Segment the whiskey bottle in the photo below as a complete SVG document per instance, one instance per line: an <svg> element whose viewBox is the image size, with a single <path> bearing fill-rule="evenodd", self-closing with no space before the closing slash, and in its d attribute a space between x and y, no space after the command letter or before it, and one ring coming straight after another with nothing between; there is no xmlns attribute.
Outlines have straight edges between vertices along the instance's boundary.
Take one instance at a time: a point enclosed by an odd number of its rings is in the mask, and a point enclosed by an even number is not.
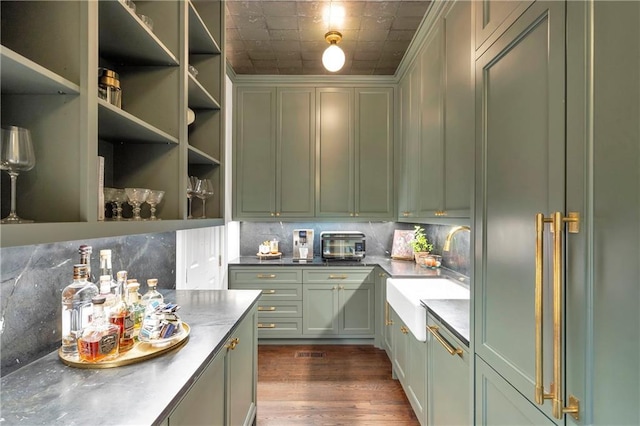
<svg viewBox="0 0 640 426"><path fill-rule="evenodd" d="M117 274L118 279L116 291L116 302L112 308L109 317L110 322L118 326L120 331L119 338L119 352L122 353L131 349L135 343L133 338L134 330L134 316L127 303L126 298L126 271L119 271Z"/></svg>
<svg viewBox="0 0 640 426"><path fill-rule="evenodd" d="M80 264L86 265L87 269L87 281L94 283L96 283L96 276L92 273L91 262L92 247L87 245L81 245L78 250L80 255Z"/></svg>
<svg viewBox="0 0 640 426"><path fill-rule="evenodd" d="M91 323L83 329L81 336L78 340L78 354L80 359L92 363L115 358L119 352L119 327L107 321L104 311L104 305L106 298L102 295L92 298L93 308L93 315Z"/></svg>
<svg viewBox="0 0 640 426"><path fill-rule="evenodd" d="M79 264L74 265L73 282L62 290L62 337L61 350L63 354L77 354L78 350L77 344L77 340L83 328L87 326L90 321L91 313L92 298L98 295L98 289L96 285L87 281L87 269L86 265Z"/></svg>
<svg viewBox="0 0 640 426"><path fill-rule="evenodd" d="M140 284L136 282L132 282L134 283L129 284L127 288L128 293L127 302L129 307L133 314L134 324L134 338L138 335L143 322L145 309L140 302L140 296L138 291Z"/></svg>
<svg viewBox="0 0 640 426"><path fill-rule="evenodd" d="M148 309L153 310L158 305L163 303L163 295L157 291L157 279L148 279L147 282L148 287L148 291L142 296L141 303L145 308L146 311Z"/></svg>

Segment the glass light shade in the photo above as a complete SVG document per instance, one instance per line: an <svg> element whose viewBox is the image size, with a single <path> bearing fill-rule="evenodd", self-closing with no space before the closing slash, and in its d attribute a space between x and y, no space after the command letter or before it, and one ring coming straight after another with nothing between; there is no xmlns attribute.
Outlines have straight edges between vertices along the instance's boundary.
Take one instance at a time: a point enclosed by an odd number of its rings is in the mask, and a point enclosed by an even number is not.
<svg viewBox="0 0 640 426"><path fill-rule="evenodd" d="M343 51L340 47L335 44L331 44L324 52L322 58L322 62L324 66L328 71L333 72L339 71L343 66L345 62L345 55Z"/></svg>

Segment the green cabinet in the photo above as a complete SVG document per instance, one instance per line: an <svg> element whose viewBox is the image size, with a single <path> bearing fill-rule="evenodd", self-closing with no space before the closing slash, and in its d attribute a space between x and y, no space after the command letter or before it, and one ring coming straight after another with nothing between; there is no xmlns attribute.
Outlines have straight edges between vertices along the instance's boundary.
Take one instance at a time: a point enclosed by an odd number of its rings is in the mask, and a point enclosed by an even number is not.
<svg viewBox="0 0 640 426"><path fill-rule="evenodd" d="M387 335L387 328L385 324L387 322L388 314L386 310L387 303L386 300L386 280L389 276L381 267L377 267L374 269L375 283L375 326L376 332L374 342L374 346L378 348L383 349L388 352L386 341Z"/></svg>
<svg viewBox="0 0 640 426"><path fill-rule="evenodd" d="M474 150L474 89L471 28L471 3L462 1L448 3L431 27L423 45L414 63L400 83L401 130L402 138L401 158L403 165L400 180L398 218L402 221L428 220L435 218L469 218L473 190Z"/></svg>
<svg viewBox="0 0 640 426"><path fill-rule="evenodd" d="M372 277L372 268L359 269L353 268L331 269L322 268L322 271L312 268L304 271L303 286L303 335L328 337L343 336L358 338L373 338L375 334L375 294L374 281Z"/></svg>
<svg viewBox="0 0 640 426"><path fill-rule="evenodd" d="M302 302L303 298L302 285L302 269L289 267L229 267L229 289L254 289L262 291L258 306L258 335L259 339L282 338L302 338Z"/></svg>
<svg viewBox="0 0 640 426"><path fill-rule="evenodd" d="M205 368L165 422L168 426L191 425L249 425L254 424L257 410L257 349L256 310L254 307L232 331L224 347Z"/></svg>
<svg viewBox="0 0 640 426"><path fill-rule="evenodd" d="M428 333L427 338L427 400L426 404L427 424L434 425L472 425L472 415L471 396L473 392L471 385L470 358L469 349L457 339L437 320L428 313L427 320Z"/></svg>
<svg viewBox="0 0 640 426"><path fill-rule="evenodd" d="M318 144L316 217L344 218L351 217L383 219L392 217L393 195L393 88L318 88L317 93Z"/></svg>
<svg viewBox="0 0 640 426"><path fill-rule="evenodd" d="M252 218L309 217L314 215L315 187L315 89L279 87L239 87L237 91L235 151L236 176L234 193L235 197L235 217L240 218Z"/></svg>
<svg viewBox="0 0 640 426"><path fill-rule="evenodd" d="M427 376L426 372L427 364L426 360L427 354L427 342L418 341L394 310L390 308L391 323L392 365L395 376L400 382L409 401L421 425L426 425L426 402Z"/></svg>

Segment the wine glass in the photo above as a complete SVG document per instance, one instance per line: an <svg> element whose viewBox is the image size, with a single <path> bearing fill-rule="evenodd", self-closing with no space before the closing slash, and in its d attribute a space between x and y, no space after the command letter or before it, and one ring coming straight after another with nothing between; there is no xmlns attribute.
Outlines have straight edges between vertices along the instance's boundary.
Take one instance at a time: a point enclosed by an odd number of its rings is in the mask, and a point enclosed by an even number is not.
<svg viewBox="0 0 640 426"><path fill-rule="evenodd" d="M117 207L114 201L114 196L116 189L116 188L109 187L105 187L103 188L104 200L105 204L109 204L111 206L112 212L112 220L115 220L117 215ZM107 208L109 207L105 207L105 209Z"/></svg>
<svg viewBox="0 0 640 426"><path fill-rule="evenodd" d="M202 216L199 218L206 218L205 205L206 199L212 196L214 192L213 191L213 185L210 179L200 179L196 185L195 194L198 198L202 200Z"/></svg>
<svg viewBox="0 0 640 426"><path fill-rule="evenodd" d="M22 128L15 126L9 126L1 129L0 164L0 170L6 170L10 177L11 189L11 206L9 215L0 221L3 224L13 224L34 222L32 220L22 219L16 213L16 183L17 177L21 171L30 171L35 165L35 155L30 132L28 129Z"/></svg>
<svg viewBox="0 0 640 426"><path fill-rule="evenodd" d="M188 209L188 215L187 219L193 219L192 212L192 199L195 194L195 189L197 184L199 180L198 178L193 176L188 176L187 187Z"/></svg>
<svg viewBox="0 0 640 426"><path fill-rule="evenodd" d="M112 200L116 207L116 214L114 215L114 219L119 221L123 220L122 211L123 211L122 204L128 200L125 190L120 188L114 188L114 191L112 195Z"/></svg>
<svg viewBox="0 0 640 426"><path fill-rule="evenodd" d="M141 215L140 217L141 206L147 199L150 191L149 189L141 188L125 188L125 192L127 196L129 204L131 204L133 208L133 215L132 219L137 221L142 220Z"/></svg>
<svg viewBox="0 0 640 426"><path fill-rule="evenodd" d="M156 205L160 203L162 200L165 192L160 190L150 190L146 201L150 206L150 210L151 214L149 220L162 220L155 216L156 209Z"/></svg>

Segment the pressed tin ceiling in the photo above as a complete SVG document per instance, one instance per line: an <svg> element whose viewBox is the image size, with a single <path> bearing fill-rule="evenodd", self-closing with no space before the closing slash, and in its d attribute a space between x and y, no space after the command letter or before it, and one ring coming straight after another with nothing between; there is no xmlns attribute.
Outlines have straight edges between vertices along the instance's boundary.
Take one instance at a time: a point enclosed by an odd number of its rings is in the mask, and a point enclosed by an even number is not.
<svg viewBox="0 0 640 426"><path fill-rule="evenodd" d="M238 0L227 0L226 5L226 50L227 59L236 74L303 75L393 75L401 61L430 4L429 0L353 1L349 0L341 1L321 0L315 1L257 0L242 1ZM322 65L321 55L329 45L324 37L328 30L339 30L344 37L338 45L345 51L346 59L344 67L336 73L328 72ZM337 11L337 17L327 18L328 11Z"/></svg>

